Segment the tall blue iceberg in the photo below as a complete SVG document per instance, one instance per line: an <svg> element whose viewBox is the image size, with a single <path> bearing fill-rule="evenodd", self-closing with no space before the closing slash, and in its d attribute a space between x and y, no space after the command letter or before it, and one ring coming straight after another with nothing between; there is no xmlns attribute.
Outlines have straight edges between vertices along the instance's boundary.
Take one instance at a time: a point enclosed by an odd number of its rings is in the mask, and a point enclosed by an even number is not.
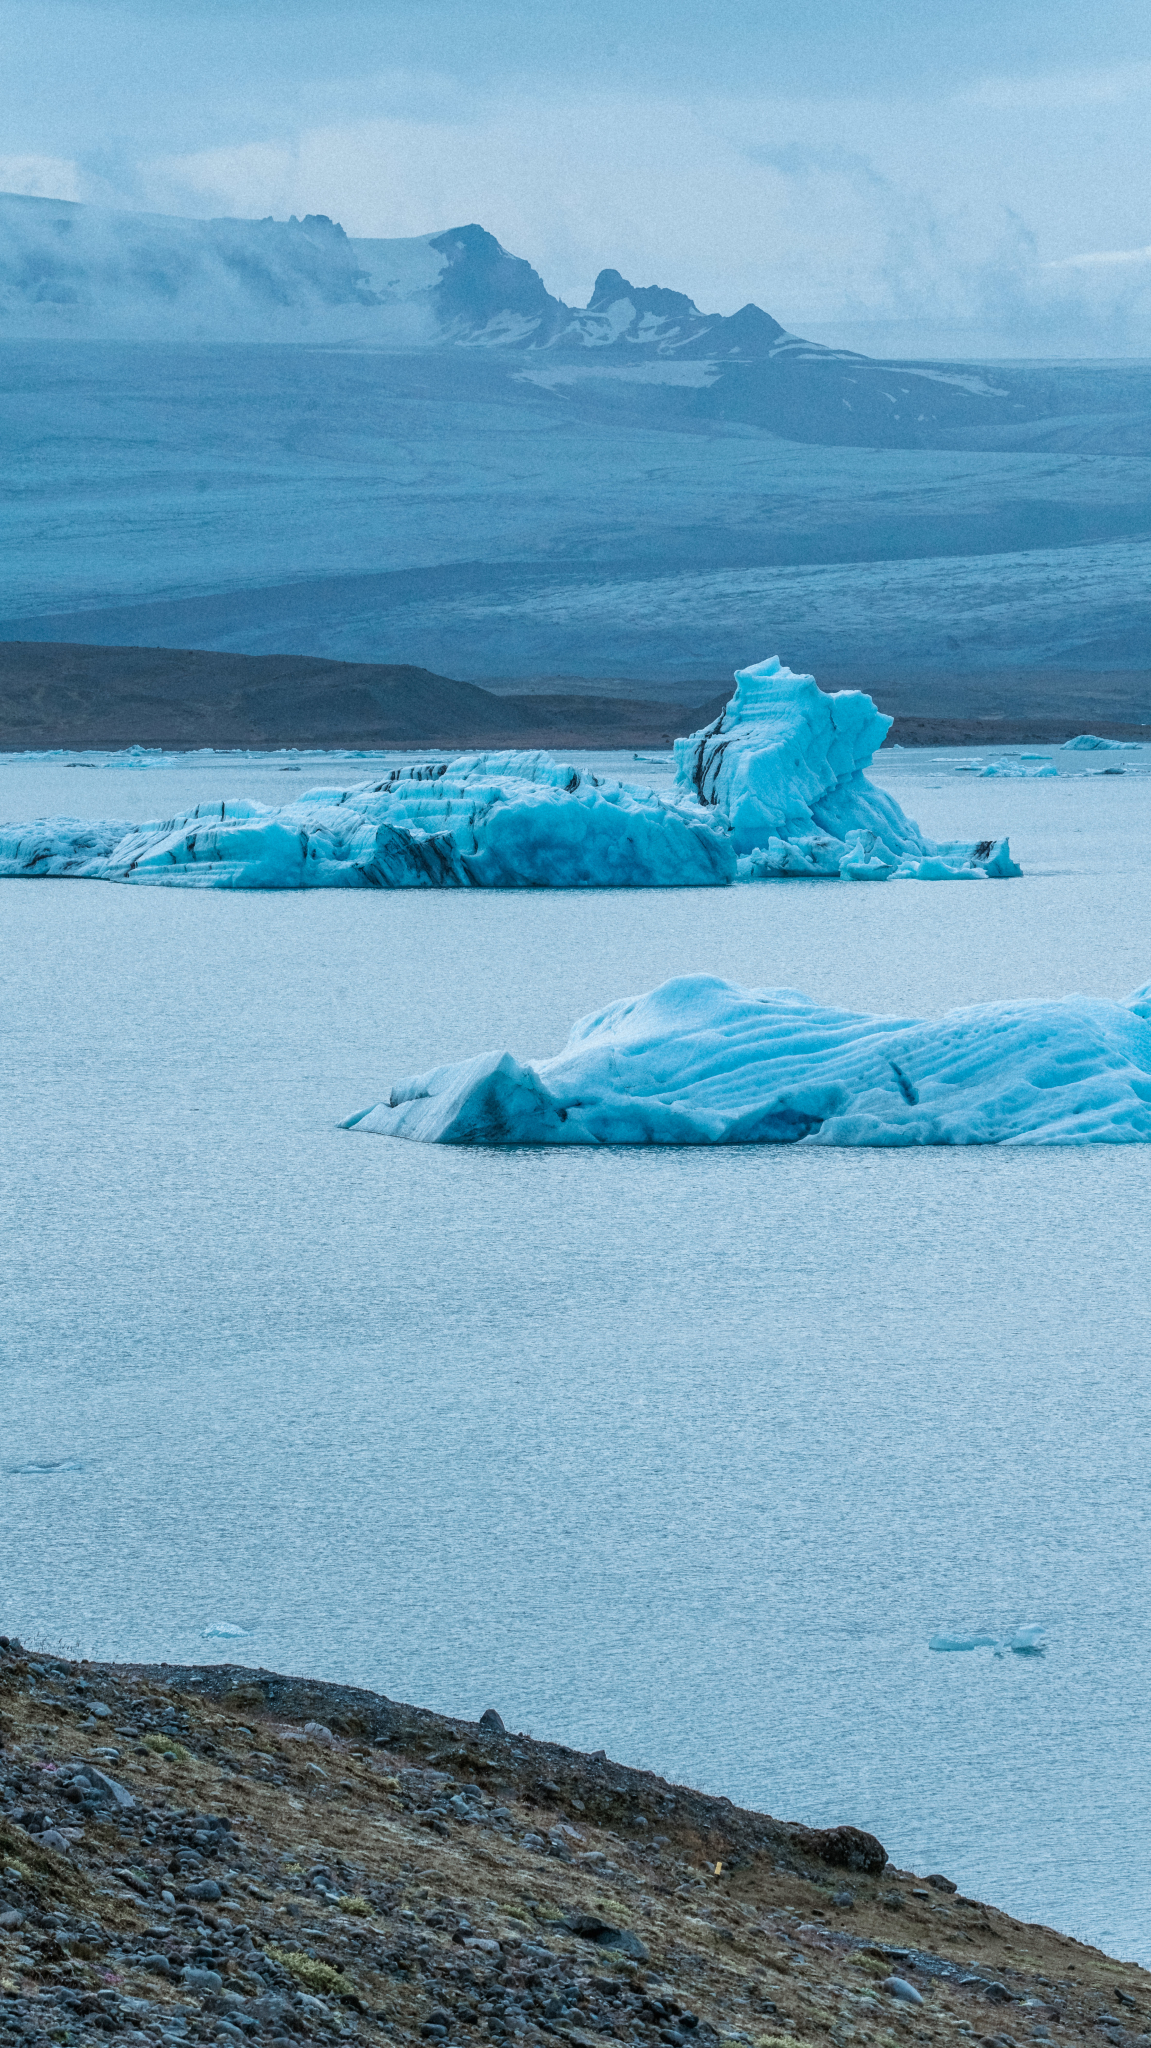
<svg viewBox="0 0 1151 2048"><path fill-rule="evenodd" d="M675 741L678 789L704 806L714 807L730 828L741 880L830 875L852 880L884 880L894 876L934 880L1018 876L1006 840L940 845L929 842L892 797L872 784L864 773L893 723L863 692L822 693L811 676L794 674L774 657L755 667L735 673L736 691L720 716L703 731Z"/></svg>

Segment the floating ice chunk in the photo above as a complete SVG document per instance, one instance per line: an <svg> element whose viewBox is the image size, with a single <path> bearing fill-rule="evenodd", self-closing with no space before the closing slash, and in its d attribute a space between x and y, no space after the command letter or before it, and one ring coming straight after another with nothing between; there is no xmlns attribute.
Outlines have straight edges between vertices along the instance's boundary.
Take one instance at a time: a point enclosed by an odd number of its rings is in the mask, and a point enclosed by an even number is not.
<svg viewBox="0 0 1151 2048"><path fill-rule="evenodd" d="M1045 759L1041 765L1032 765L1025 759L1010 759L986 763L978 772L982 778L1016 779L1057 779L1058 771L1054 763Z"/></svg>
<svg viewBox="0 0 1151 2048"><path fill-rule="evenodd" d="M997 1636L985 1633L952 1635L940 1633L931 1638L928 1646L930 1650L943 1653L957 1653L970 1652L983 1647L994 1649L998 1646L999 1640Z"/></svg>
<svg viewBox="0 0 1151 2048"><path fill-rule="evenodd" d="M1031 1624L1017 1628L1003 1646L1018 1655L1045 1655L1046 1647L1043 1626Z"/></svg>
<svg viewBox="0 0 1151 2048"><path fill-rule="evenodd" d="M1036 1623L1017 1627L1005 1634L989 1632L957 1633L938 1633L930 1639L928 1647L933 1651L947 1653L969 1652L982 1648L989 1648L996 1657L1002 1657L1008 1652L1030 1656L1045 1655L1044 1628Z"/></svg>
<svg viewBox="0 0 1151 2048"><path fill-rule="evenodd" d="M649 994L617 1002L576 1024L563 1051L551 1058L525 1062L498 1050L400 1082L383 1102L346 1120L345 1128L433 1143L493 1145L815 1143L858 1146L1129 1143L1151 1141L1151 987L1123 1003L1079 997L984 1004L927 1021L829 1010L792 990L747 990L710 976L673 979Z"/></svg>
<svg viewBox="0 0 1151 2048"><path fill-rule="evenodd" d="M311 789L279 808L234 798L142 824L63 817L0 827L0 876L88 878L139 884L256 889L339 887L639 888L725 885L731 881L826 875L853 881L970 879L973 872L998 878L1019 874L1005 839L934 846L888 795L861 773L892 723L859 691L827 695L774 660L738 674L732 703L706 731L675 742L676 784L673 793L601 778L537 752L479 754L393 766L376 782Z"/></svg>
<svg viewBox="0 0 1151 2048"><path fill-rule="evenodd" d="M735 856L725 821L713 812L633 784L608 782L539 752L478 755L398 766L379 780L350 789L316 788L277 808L238 798L200 806L171 819L139 825L54 818L33 825L0 827L0 875L84 877L141 884L267 889L326 887L659 887L724 885L735 878Z"/></svg>
<svg viewBox="0 0 1151 2048"><path fill-rule="evenodd" d="M222 1622L205 1629L202 1634L205 1640L226 1640L247 1638L251 1632L240 1626L232 1623Z"/></svg>
<svg viewBox="0 0 1151 2048"><path fill-rule="evenodd" d="M74 1458L55 1461L32 1461L8 1467L9 1473L14 1476L50 1476L60 1473L74 1473L84 1470L82 1463Z"/></svg>
<svg viewBox="0 0 1151 2048"><path fill-rule="evenodd" d="M1069 751L1120 750L1141 750L1139 742L1123 742L1090 734L1080 734L1063 743L1062 750Z"/></svg>
<svg viewBox="0 0 1151 2048"><path fill-rule="evenodd" d="M882 881L894 877L930 880L967 879L973 869L998 878L1019 874L1005 839L942 847L930 843L895 800L863 775L893 722L862 692L822 693L811 676L797 675L774 658L736 674L736 691L719 718L701 732L676 740L677 787L683 796L720 812L729 822L742 881L827 876L856 881Z"/></svg>

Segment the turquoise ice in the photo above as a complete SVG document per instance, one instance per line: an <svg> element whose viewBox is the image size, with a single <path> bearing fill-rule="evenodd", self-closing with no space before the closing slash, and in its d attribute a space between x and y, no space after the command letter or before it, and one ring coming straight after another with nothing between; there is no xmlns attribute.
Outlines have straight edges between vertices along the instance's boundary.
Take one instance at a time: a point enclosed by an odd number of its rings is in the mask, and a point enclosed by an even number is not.
<svg viewBox="0 0 1151 2048"><path fill-rule="evenodd" d="M1043 1145L1119 1144L1151 1141L1151 983L1125 1002L1076 996L1059 1001L998 1002L957 1010L928 1021L823 1008L791 989L746 989L710 976L671 979L653 992L617 1002L577 1023L559 1055L530 1062L497 1050L396 1083L384 1101L347 1120L346 1128L427 1142L463 1145L707 1145L797 1143L869 1147L988 1144Z"/></svg>
<svg viewBox="0 0 1151 2048"><path fill-rule="evenodd" d="M353 788L316 788L279 807L234 797L146 823L58 817L0 827L0 877L99 879L121 883L243 889L365 888L633 888L713 886L797 876L872 881L901 877L935 881L1019 875L1006 840L937 845L862 773L891 723L862 692L825 693L773 660L736 676L736 692L721 716L702 732L676 742L677 784L671 794L593 774L541 752L495 752L405 763Z"/></svg>

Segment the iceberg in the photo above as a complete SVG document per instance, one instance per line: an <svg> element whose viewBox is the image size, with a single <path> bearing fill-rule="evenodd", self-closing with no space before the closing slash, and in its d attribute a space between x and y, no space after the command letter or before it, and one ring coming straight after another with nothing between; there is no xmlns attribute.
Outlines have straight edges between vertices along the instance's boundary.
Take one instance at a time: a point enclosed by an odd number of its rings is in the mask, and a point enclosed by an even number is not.
<svg viewBox="0 0 1151 2048"><path fill-rule="evenodd" d="M856 881L902 878L937 880L1019 876L1006 839L934 845L893 799L863 774L893 723L862 691L824 693L809 675L796 675L773 656L757 666L736 672L736 691L720 716L702 731L675 741L678 792L720 812L730 827L741 880L782 879L790 876L833 877Z"/></svg>
<svg viewBox="0 0 1151 2048"><path fill-rule="evenodd" d="M507 1051L493 1051L397 1083L384 1101L347 1119L342 1128L430 1143L483 1146L798 1143L850 1146L1133 1143L1151 1141L1151 983L1124 1002L1084 997L987 1003L925 1021L824 1008L791 989L745 989L712 976L673 979L650 993L615 1002L575 1025L563 1050L551 1058L523 1062Z"/></svg>
<svg viewBox="0 0 1151 2048"><path fill-rule="evenodd" d="M232 798L145 823L58 817L0 827L0 876L87 878L138 884L259 889L334 887L640 888L702 886L789 878L968 880L1019 876L1006 839L936 844L862 773L892 723L862 692L827 694L774 659L738 674L732 701L705 731L675 742L676 782L670 793L599 776L538 752L494 752L407 763L350 788L316 787L281 807ZM162 757L132 765L167 765Z"/></svg>
<svg viewBox="0 0 1151 2048"><path fill-rule="evenodd" d="M1058 771L1054 763L1045 760L1041 765L1032 765L1027 759L1005 759L987 763L977 771L982 778L1016 779L1057 779Z"/></svg>
<svg viewBox="0 0 1151 2048"><path fill-rule="evenodd" d="M83 877L130 883L261 889L328 887L640 888L725 885L735 879L736 863L729 833L714 814L635 785L609 782L538 752L505 752L394 767L381 779L346 790L318 788L279 808L241 799L200 806L173 818L140 825L55 818L31 825L0 827L0 876Z"/></svg>
<svg viewBox="0 0 1151 2048"><path fill-rule="evenodd" d="M1141 751L1141 745L1137 742L1124 742L1101 737L1091 734L1080 734L1063 743L1061 750L1067 751L1130 750Z"/></svg>
<svg viewBox="0 0 1151 2048"><path fill-rule="evenodd" d="M996 1657L1003 1657L1007 1651L1022 1656L1041 1656L1046 1654L1043 1625L1029 1624L1014 1629L1006 1635L984 1632L950 1634L938 1633L931 1638L928 1645L930 1650L943 1653L960 1653L973 1651L980 1648L990 1648Z"/></svg>

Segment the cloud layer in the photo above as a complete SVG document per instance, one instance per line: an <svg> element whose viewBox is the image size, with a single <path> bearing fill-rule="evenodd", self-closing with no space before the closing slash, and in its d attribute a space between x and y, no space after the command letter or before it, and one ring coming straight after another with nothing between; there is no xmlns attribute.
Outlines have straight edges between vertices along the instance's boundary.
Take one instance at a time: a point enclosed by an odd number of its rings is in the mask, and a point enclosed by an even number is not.
<svg viewBox="0 0 1151 2048"><path fill-rule="evenodd" d="M816 9L806 42L782 16L778 58L755 40L738 6L727 10L728 31L746 24L748 60L732 40L725 88L710 44L692 83L684 28L673 7L667 52L626 43L585 5L581 18L600 42L568 54L515 37L511 4L478 10L488 43L432 4L417 18L398 5L392 64L380 63L381 41L337 11L319 45L320 19L289 5L277 19L250 7L226 17L206 1L170 20L73 5L66 42L47 33L0 176L6 189L195 215L329 212L354 235L407 235L477 219L538 266L551 291L582 304L601 265L689 291L701 305L728 312L752 298L797 332L882 353L1146 354L1151 346L1150 65L1111 6L1112 50L1094 23L1095 64L1076 64L1072 16L1049 9L1047 43L1057 61L973 72L950 47L891 64L892 85L882 91L866 48L866 9L854 9L855 77L846 14L831 57L835 8ZM17 75L31 64L30 44L6 52ZM106 86L102 100L80 76L83 58ZM44 52L62 87L48 102Z"/></svg>

